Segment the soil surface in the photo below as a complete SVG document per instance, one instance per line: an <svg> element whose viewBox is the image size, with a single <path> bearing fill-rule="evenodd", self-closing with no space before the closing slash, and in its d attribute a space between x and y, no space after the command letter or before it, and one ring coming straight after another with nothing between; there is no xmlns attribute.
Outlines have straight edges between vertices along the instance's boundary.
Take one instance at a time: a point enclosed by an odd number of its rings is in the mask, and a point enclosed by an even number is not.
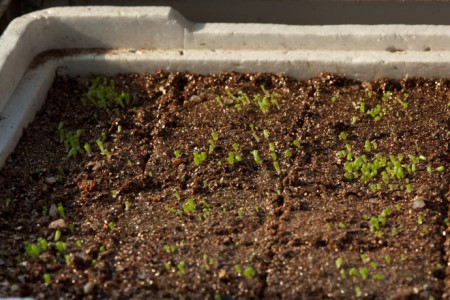
<svg viewBox="0 0 450 300"><path fill-rule="evenodd" d="M45 103L0 172L0 296L31 296L38 299L77 298L210 299L437 299L450 297L448 222L449 176L450 80L413 79L361 82L330 74L323 74L306 81L299 81L282 75L229 73L214 75L157 72L150 74L128 74L106 79L57 77Z"/></svg>

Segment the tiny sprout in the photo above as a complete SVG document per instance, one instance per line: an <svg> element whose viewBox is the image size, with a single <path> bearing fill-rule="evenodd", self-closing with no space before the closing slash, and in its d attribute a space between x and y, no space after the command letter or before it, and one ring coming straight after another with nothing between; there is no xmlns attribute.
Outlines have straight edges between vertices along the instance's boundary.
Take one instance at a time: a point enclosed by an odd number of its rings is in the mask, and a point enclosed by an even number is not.
<svg viewBox="0 0 450 300"><path fill-rule="evenodd" d="M361 268L359 269L359 273L364 280L368 278L369 271L368 270L366 267Z"/></svg>
<svg viewBox="0 0 450 300"><path fill-rule="evenodd" d="M76 240L76 245L79 247L81 247L82 244L81 240Z"/></svg>
<svg viewBox="0 0 450 300"><path fill-rule="evenodd" d="M375 280L381 281L384 280L384 276L382 274L378 273L375 274L371 277Z"/></svg>
<svg viewBox="0 0 450 300"><path fill-rule="evenodd" d="M284 154L285 156L290 158L291 156L292 158L292 154L291 150L288 149L284 151Z"/></svg>
<svg viewBox="0 0 450 300"><path fill-rule="evenodd" d="M428 165L427 168L427 172L430 174L432 174L432 169L431 165Z"/></svg>
<svg viewBox="0 0 450 300"><path fill-rule="evenodd" d="M268 140L270 133L269 135L269 131L266 129L263 130L263 134L266 140L267 138Z"/></svg>
<svg viewBox="0 0 450 300"><path fill-rule="evenodd" d="M102 155L106 155L108 158L112 156L111 155L108 149L104 148L104 146L102 140L98 139L96 142L98 147L100 150Z"/></svg>
<svg viewBox="0 0 450 300"><path fill-rule="evenodd" d="M178 272L177 270L177 275L180 276L182 276L184 274L185 270L185 261L181 261L177 266Z"/></svg>
<svg viewBox="0 0 450 300"><path fill-rule="evenodd" d="M250 279L254 277L255 273L254 269L252 267L248 267L244 270L243 275L245 279Z"/></svg>
<svg viewBox="0 0 450 300"><path fill-rule="evenodd" d="M235 270L238 275L242 274L241 273L241 265L240 264L236 264L234 267Z"/></svg>
<svg viewBox="0 0 450 300"><path fill-rule="evenodd" d="M342 257L338 257L340 258L336 259L335 263L337 268L340 269L343 264L344 261Z"/></svg>
<svg viewBox="0 0 450 300"><path fill-rule="evenodd" d="M359 273L358 270L354 267L349 270L349 275L352 276L358 276Z"/></svg>
<svg viewBox="0 0 450 300"><path fill-rule="evenodd" d="M170 270L171 266L171 262L170 261L165 263L165 268L168 270Z"/></svg>
<svg viewBox="0 0 450 300"><path fill-rule="evenodd" d="M118 190L113 190L111 191L112 197L116 198L114 197L118 197L116 196L120 193L119 192Z"/></svg>
<svg viewBox="0 0 450 300"><path fill-rule="evenodd" d="M122 126L120 125L118 125L117 129L117 133L121 133L122 129Z"/></svg>
<svg viewBox="0 0 450 300"><path fill-rule="evenodd" d="M269 143L269 150L272 152L276 151L275 150L275 144L273 143Z"/></svg>
<svg viewBox="0 0 450 300"><path fill-rule="evenodd" d="M355 287L355 292L357 297L361 297L362 296L362 292L360 287Z"/></svg>
<svg viewBox="0 0 450 300"><path fill-rule="evenodd" d="M359 119L355 116L352 116L351 125L355 125L358 120Z"/></svg>
<svg viewBox="0 0 450 300"><path fill-rule="evenodd" d="M49 273L45 273L43 276L45 284L47 284L47 285L51 283L51 275Z"/></svg>
<svg viewBox="0 0 450 300"><path fill-rule="evenodd" d="M274 160L273 165L278 175L280 175L281 172L279 163L276 161L275 162Z"/></svg>
<svg viewBox="0 0 450 300"><path fill-rule="evenodd" d="M386 263L386 264L390 264L392 260L390 256L389 255L385 255L384 258L384 259Z"/></svg>
<svg viewBox="0 0 450 300"><path fill-rule="evenodd" d="M436 168L436 172L437 171L441 172L444 171L444 166L440 166Z"/></svg>
<svg viewBox="0 0 450 300"><path fill-rule="evenodd" d="M109 221L108 226L110 229L110 230L114 230L115 229L115 225L114 222L110 222Z"/></svg>
<svg viewBox="0 0 450 300"><path fill-rule="evenodd" d="M164 245L164 251L169 254L174 253L176 250L176 246L172 244L166 244L168 245Z"/></svg>
<svg viewBox="0 0 450 300"><path fill-rule="evenodd" d="M180 200L181 196L180 198L180 194L178 191L174 193L175 198L178 200Z"/></svg>
<svg viewBox="0 0 450 300"><path fill-rule="evenodd" d="M251 150L252 156L253 154L254 159L257 164L261 164L262 160L259 155L259 154L258 150L253 150L252 152Z"/></svg>
<svg viewBox="0 0 450 300"><path fill-rule="evenodd" d="M218 141L218 135L216 131L212 131L211 134L213 141Z"/></svg>
<svg viewBox="0 0 450 300"><path fill-rule="evenodd" d="M234 165L235 161L235 157L233 152L229 152L228 155L228 156L227 160L230 165Z"/></svg>
<svg viewBox="0 0 450 300"><path fill-rule="evenodd" d="M93 155L92 154L91 149L91 147L87 142L84 146L84 148L86 152L88 155L89 156Z"/></svg>
<svg viewBox="0 0 450 300"><path fill-rule="evenodd" d="M346 132L341 132L339 135L339 137L340 139L345 141L347 138L347 136Z"/></svg>
<svg viewBox="0 0 450 300"><path fill-rule="evenodd" d="M400 204L396 204L395 207L397 210L398 211L402 210L401 209L401 205Z"/></svg>
<svg viewBox="0 0 450 300"><path fill-rule="evenodd" d="M300 143L298 139L295 139L292 143L295 147L299 148L300 147Z"/></svg>
<svg viewBox="0 0 450 300"><path fill-rule="evenodd" d="M371 152L371 144L369 140L366 140L364 146L364 147L366 151L367 152Z"/></svg>
<svg viewBox="0 0 450 300"><path fill-rule="evenodd" d="M336 98L337 100L336 96L333 96L331 99L332 102L336 102Z"/></svg>
<svg viewBox="0 0 450 300"><path fill-rule="evenodd" d="M233 143L232 146L232 148L235 150L233 151L238 151L239 149L239 145L237 143Z"/></svg>
<svg viewBox="0 0 450 300"><path fill-rule="evenodd" d="M418 217L418 223L419 225L423 224L423 217L424 216L420 215Z"/></svg>
<svg viewBox="0 0 450 300"><path fill-rule="evenodd" d="M338 228L341 229L345 229L346 227L346 225L345 224L341 222L341 223L338 224Z"/></svg>
<svg viewBox="0 0 450 300"><path fill-rule="evenodd" d="M56 230L54 237L54 241L59 241L61 237L61 232L60 230Z"/></svg>
<svg viewBox="0 0 450 300"><path fill-rule="evenodd" d="M403 261L407 260L407 256L405 254L401 254L400 259Z"/></svg>
<svg viewBox="0 0 450 300"><path fill-rule="evenodd" d="M41 251L46 251L48 247L48 242L44 239L42 238L38 238L38 244Z"/></svg>
<svg viewBox="0 0 450 300"><path fill-rule="evenodd" d="M244 212L245 212L243 207L241 207L240 209L239 207L238 214L237 212L238 217L243 217L244 216Z"/></svg>
<svg viewBox="0 0 450 300"><path fill-rule="evenodd" d="M57 210L62 218L65 218L65 213L64 208L61 202L59 204L58 202L57 209Z"/></svg>
<svg viewBox="0 0 450 300"><path fill-rule="evenodd" d="M270 155L273 161L276 161L277 159L277 154L275 152L271 152Z"/></svg>
<svg viewBox="0 0 450 300"><path fill-rule="evenodd" d="M57 241L55 245L57 250L57 251L61 253L62 252L66 249L67 245L65 242L59 241L58 242Z"/></svg>
<svg viewBox="0 0 450 300"><path fill-rule="evenodd" d="M449 218L445 218L443 222L444 224L444 225L448 226L450 223L450 222Z"/></svg>
<svg viewBox="0 0 450 300"><path fill-rule="evenodd" d="M206 152L202 152L200 153L196 151L194 153L194 162L196 165L200 165L206 158Z"/></svg>
<svg viewBox="0 0 450 300"><path fill-rule="evenodd" d="M125 207L125 209L127 212L130 208L130 204L128 200L127 199L124 203Z"/></svg>
<svg viewBox="0 0 450 300"><path fill-rule="evenodd" d="M178 158L182 155L181 154L180 150L175 150L174 152L174 156L177 158Z"/></svg>

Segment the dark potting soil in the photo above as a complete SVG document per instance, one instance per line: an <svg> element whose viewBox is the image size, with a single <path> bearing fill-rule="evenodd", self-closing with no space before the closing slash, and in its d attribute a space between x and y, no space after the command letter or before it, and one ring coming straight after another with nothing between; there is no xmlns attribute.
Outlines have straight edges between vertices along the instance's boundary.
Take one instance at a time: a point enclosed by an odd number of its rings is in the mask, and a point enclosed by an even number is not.
<svg viewBox="0 0 450 300"><path fill-rule="evenodd" d="M30 296L40 299L73 298L212 299L350 299L360 297L367 299L437 299L449 297L448 240L450 80L407 79L401 80L382 79L372 82L361 82L326 73L305 82L279 75L226 73L217 75L157 72L150 74L128 74L106 79L57 77L45 103L0 172L0 296Z"/></svg>

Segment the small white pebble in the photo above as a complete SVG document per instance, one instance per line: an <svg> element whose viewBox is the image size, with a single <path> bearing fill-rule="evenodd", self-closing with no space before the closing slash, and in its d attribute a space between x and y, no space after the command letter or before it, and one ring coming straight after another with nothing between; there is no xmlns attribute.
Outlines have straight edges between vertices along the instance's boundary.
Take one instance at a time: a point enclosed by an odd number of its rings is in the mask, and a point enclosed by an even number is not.
<svg viewBox="0 0 450 300"><path fill-rule="evenodd" d="M46 183L51 184L55 183L56 182L56 178L54 177L47 177L45 180Z"/></svg>
<svg viewBox="0 0 450 300"><path fill-rule="evenodd" d="M89 294L93 289L95 285L95 284L91 282L89 282L85 284L83 288L85 294Z"/></svg>
<svg viewBox="0 0 450 300"><path fill-rule="evenodd" d="M49 215L52 217L56 217L58 214L57 206L54 204L53 203L50 207L49 211Z"/></svg>
<svg viewBox="0 0 450 300"><path fill-rule="evenodd" d="M425 207L425 203L424 199L425 200L423 196L417 195L413 200L412 208L415 209L419 209Z"/></svg>
<svg viewBox="0 0 450 300"><path fill-rule="evenodd" d="M59 219L54 221L53 221L49 224L48 228L51 229L62 229L67 228L67 225L64 219Z"/></svg>

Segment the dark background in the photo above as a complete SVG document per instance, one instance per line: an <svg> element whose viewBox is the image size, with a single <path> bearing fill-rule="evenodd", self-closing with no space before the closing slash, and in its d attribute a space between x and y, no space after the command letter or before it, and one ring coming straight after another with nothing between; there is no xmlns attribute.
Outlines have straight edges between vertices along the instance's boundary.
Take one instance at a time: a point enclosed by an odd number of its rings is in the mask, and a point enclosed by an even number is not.
<svg viewBox="0 0 450 300"><path fill-rule="evenodd" d="M12 19L22 14L41 9L58 6L102 5L133 6L170 6L178 10L188 19L195 22L239 22L272 23L306 25L345 24L433 24L450 25L450 0L0 0L0 33Z"/></svg>

